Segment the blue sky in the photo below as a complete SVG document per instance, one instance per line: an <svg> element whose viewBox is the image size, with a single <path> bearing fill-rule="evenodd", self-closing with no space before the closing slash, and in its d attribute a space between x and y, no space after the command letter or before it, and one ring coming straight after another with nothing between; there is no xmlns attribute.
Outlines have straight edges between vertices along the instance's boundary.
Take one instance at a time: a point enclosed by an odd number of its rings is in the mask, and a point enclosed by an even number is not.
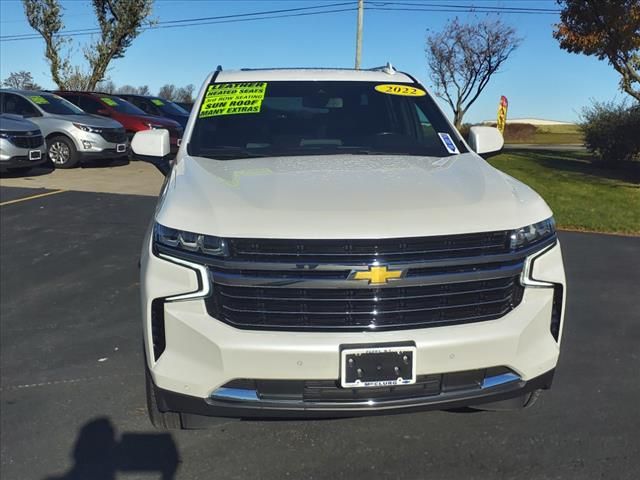
<svg viewBox="0 0 640 480"><path fill-rule="evenodd" d="M249 67L292 67L296 66L353 67L356 12L342 12L325 15L145 31L136 39L123 58L111 63L109 76L116 84L149 85L153 93L166 82L180 86L192 83L199 88L206 74L220 64L226 69ZM560 49L552 36L552 25L559 20L556 15L507 14L500 17L515 27L524 40L500 73L496 75L466 116L465 121L475 122L495 117L500 95L508 96L510 118L531 117L570 121L577 120L581 108L592 100L621 99L616 72L605 62L589 57L567 53ZM454 13L369 11L365 15L362 64L364 68L381 65L389 61L400 69L411 73L429 88L430 84L424 53L426 30L439 30ZM155 0L154 16L161 21L310 6L341 1L301 0ZM54 88L44 56L44 45L42 39L0 43L0 78L4 79L12 71L27 70L32 72L36 81L47 88ZM33 33L25 19L21 0L0 0L0 35ZM66 27L71 30L96 26L90 2L85 0L63 0ZM557 8L553 0L455 0L452 4L491 6ZM78 63L82 62L82 46L90 37L74 37L74 57ZM450 0L421 0L421 3L446 3ZM463 20L471 20L470 13L457 14Z"/></svg>

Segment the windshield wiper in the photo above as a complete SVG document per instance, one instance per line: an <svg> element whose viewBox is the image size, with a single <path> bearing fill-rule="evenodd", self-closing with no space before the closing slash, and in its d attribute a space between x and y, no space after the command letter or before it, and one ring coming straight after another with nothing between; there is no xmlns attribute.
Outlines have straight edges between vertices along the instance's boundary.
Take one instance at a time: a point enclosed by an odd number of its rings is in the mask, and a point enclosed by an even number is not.
<svg viewBox="0 0 640 480"><path fill-rule="evenodd" d="M202 148L193 155L214 159L233 158L245 158L264 157L265 155L243 147L231 146L215 146L217 147L206 148Z"/></svg>

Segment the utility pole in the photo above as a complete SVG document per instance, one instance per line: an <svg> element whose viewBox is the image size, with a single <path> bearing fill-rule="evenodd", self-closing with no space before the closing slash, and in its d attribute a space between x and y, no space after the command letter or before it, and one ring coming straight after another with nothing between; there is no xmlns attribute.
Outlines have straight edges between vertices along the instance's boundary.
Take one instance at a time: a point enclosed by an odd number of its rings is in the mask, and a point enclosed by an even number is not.
<svg viewBox="0 0 640 480"><path fill-rule="evenodd" d="M361 61L362 39L363 20L364 8L364 0L358 0L357 28L356 43L355 69L360 69Z"/></svg>

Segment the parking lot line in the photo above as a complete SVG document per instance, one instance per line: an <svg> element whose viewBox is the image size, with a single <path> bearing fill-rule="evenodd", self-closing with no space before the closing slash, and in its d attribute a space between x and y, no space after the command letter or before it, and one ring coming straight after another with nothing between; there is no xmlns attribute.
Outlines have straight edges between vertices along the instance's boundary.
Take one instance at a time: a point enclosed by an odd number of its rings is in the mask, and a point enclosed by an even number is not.
<svg viewBox="0 0 640 480"><path fill-rule="evenodd" d="M60 193L67 191L65 190L57 190L55 191L47 192L39 194L12 200L7 201L0 203L0 207L12 204L30 200L39 198Z"/></svg>

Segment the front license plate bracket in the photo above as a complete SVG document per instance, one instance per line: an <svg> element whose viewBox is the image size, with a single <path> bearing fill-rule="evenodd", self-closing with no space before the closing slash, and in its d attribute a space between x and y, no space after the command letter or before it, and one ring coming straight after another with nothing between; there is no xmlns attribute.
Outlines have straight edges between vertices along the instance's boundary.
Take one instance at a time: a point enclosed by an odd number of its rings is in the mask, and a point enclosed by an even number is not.
<svg viewBox="0 0 640 480"><path fill-rule="evenodd" d="M345 348L341 351L341 377L340 381L343 388L352 388L375 387L403 385L416 383L416 346L401 346L373 347Z"/></svg>

